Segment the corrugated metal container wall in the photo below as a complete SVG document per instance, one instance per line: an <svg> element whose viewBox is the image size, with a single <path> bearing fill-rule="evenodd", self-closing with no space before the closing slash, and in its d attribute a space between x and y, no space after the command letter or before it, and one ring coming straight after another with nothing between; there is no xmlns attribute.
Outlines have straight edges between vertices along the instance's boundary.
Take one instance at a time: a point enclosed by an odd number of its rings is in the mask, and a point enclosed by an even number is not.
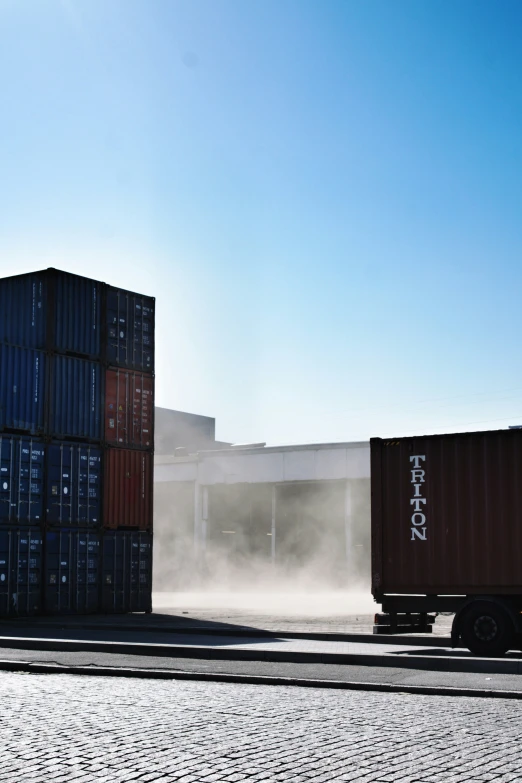
<svg viewBox="0 0 522 783"><path fill-rule="evenodd" d="M135 446L142 449L152 448L153 442L154 381L152 376L142 373L118 369L107 371L105 385L105 440L112 445Z"/></svg>
<svg viewBox="0 0 522 783"><path fill-rule="evenodd" d="M54 311L55 315L54 326L54 350L61 352L69 352L89 355L93 357L98 357L100 353L100 326L101 284L96 281L70 274L56 271L55 275L54 298Z"/></svg>
<svg viewBox="0 0 522 783"><path fill-rule="evenodd" d="M46 317L47 289L45 273L37 273L0 280L0 342L31 348L46 348Z"/></svg>
<svg viewBox="0 0 522 783"><path fill-rule="evenodd" d="M52 437L59 438L67 437L82 438L99 441L101 436L102 371L100 363L62 356L54 356L51 360L51 415L49 433Z"/></svg>
<svg viewBox="0 0 522 783"><path fill-rule="evenodd" d="M104 473L104 527L109 529L124 528L136 528L142 530L150 530L152 523L152 478L153 458L151 453L126 449L106 448L104 455L105 468Z"/></svg>
<svg viewBox="0 0 522 783"><path fill-rule="evenodd" d="M44 466L45 448L42 441L23 437L0 435L0 523L42 525L44 513Z"/></svg>
<svg viewBox="0 0 522 783"><path fill-rule="evenodd" d="M31 528L10 527L12 528L0 528L0 615L24 616L37 614L41 607L42 540L42 534L40 530Z"/></svg>
<svg viewBox="0 0 522 783"><path fill-rule="evenodd" d="M154 332L155 300L151 297L147 297L120 289L108 288L106 297L107 319L107 352L106 357L109 364L147 372L154 372Z"/></svg>
<svg viewBox="0 0 522 783"><path fill-rule="evenodd" d="M109 613L128 612L150 612L152 608L152 537L146 533L116 531L111 533L105 533L103 537L102 596L102 610Z"/></svg>
<svg viewBox="0 0 522 783"><path fill-rule="evenodd" d="M73 530L47 531L45 543L45 593L44 604L46 612L57 613L86 613L99 611L100 537L97 533Z"/></svg>
<svg viewBox="0 0 522 783"><path fill-rule="evenodd" d="M495 594L522 593L522 572L520 562L522 547L522 430L495 431L371 441L372 533L372 592L376 595L388 593L461 595L474 593Z"/></svg>
<svg viewBox="0 0 522 783"><path fill-rule="evenodd" d="M34 435L42 434L44 429L44 402L46 378L46 357L43 351L15 347L8 345L0 344L0 431L7 429L25 431Z"/></svg>
<svg viewBox="0 0 522 783"><path fill-rule="evenodd" d="M91 527L99 525L101 521L101 451L95 447L74 443L61 443L48 446L46 467L47 493L47 523L51 525Z"/></svg>

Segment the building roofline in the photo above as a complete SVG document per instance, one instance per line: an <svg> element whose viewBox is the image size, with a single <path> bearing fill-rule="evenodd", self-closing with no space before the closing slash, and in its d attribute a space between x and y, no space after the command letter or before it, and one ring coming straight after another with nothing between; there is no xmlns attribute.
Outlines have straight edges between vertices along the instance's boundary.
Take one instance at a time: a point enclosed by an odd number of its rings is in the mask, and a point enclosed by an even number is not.
<svg viewBox="0 0 522 783"><path fill-rule="evenodd" d="M244 455L258 455L272 453L285 453L299 451L313 451L337 449L345 449L370 448L369 440L366 441L300 444L292 445L270 446L251 448L246 447L202 450L192 454L182 456L166 455L157 456L155 460L156 464L166 464L188 462L192 462L209 457L225 455L228 457L234 457Z"/></svg>

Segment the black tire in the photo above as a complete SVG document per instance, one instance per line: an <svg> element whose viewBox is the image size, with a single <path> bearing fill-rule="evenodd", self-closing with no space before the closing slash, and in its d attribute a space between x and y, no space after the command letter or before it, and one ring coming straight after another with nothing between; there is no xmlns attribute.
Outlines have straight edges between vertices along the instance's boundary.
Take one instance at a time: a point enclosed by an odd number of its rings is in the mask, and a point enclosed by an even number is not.
<svg viewBox="0 0 522 783"><path fill-rule="evenodd" d="M515 635L513 624L506 610L500 605L492 601L476 601L464 612L459 622L461 638L464 644L474 655L484 657L501 657L513 646Z"/></svg>

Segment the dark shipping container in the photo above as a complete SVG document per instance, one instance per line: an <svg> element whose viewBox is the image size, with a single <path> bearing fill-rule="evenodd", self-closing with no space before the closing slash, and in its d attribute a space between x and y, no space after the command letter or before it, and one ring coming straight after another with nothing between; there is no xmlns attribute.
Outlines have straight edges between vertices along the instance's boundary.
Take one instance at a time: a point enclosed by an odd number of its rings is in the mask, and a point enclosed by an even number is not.
<svg viewBox="0 0 522 783"><path fill-rule="evenodd" d="M86 444L64 442L48 446L46 463L47 509L46 519L48 525L88 527L95 527L101 524L101 485L102 481L101 450Z"/></svg>
<svg viewBox="0 0 522 783"><path fill-rule="evenodd" d="M154 372L154 333L155 299L120 289L108 287L106 295L107 342L106 356L108 363L116 366L148 372Z"/></svg>
<svg viewBox="0 0 522 783"><path fill-rule="evenodd" d="M41 608L42 550L42 534L40 530L32 528L12 527L8 528L0 528L0 615L25 616L37 614Z"/></svg>
<svg viewBox="0 0 522 783"><path fill-rule="evenodd" d="M388 593L448 595L485 594L522 594L522 573L520 562L522 547L522 430L504 430L371 441L372 592L378 598Z"/></svg>
<svg viewBox="0 0 522 783"><path fill-rule="evenodd" d="M33 273L14 277L0 279L0 342L26 347L42 349L46 347L47 287L45 273Z"/></svg>
<svg viewBox="0 0 522 783"><path fill-rule="evenodd" d="M101 344L101 312L103 283L53 269L47 269L40 272L0 279L0 342L26 347L45 349L54 352L68 352L100 358Z"/></svg>
<svg viewBox="0 0 522 783"><path fill-rule="evenodd" d="M0 432L7 430L24 431L33 435L43 434L45 419L46 357L43 351L15 347L0 343Z"/></svg>
<svg viewBox="0 0 522 783"><path fill-rule="evenodd" d="M45 448L41 440L14 436L0 435L0 524L24 524L39 525L43 523L44 513L44 468Z"/></svg>
<svg viewBox="0 0 522 783"><path fill-rule="evenodd" d="M152 448L153 444L154 381L152 376L143 373L118 369L114 370L110 369L106 372L105 389L105 441L111 445L134 446L141 449L147 449Z"/></svg>
<svg viewBox="0 0 522 783"><path fill-rule="evenodd" d="M100 363L57 355L51 358L51 373L50 386L51 390L49 435L57 439L68 437L87 439L95 441L101 441L102 371Z"/></svg>
<svg viewBox="0 0 522 783"><path fill-rule="evenodd" d="M103 285L97 281L74 275L53 270L54 285L52 289L53 298L50 302L54 315L54 334L51 339L53 343L49 347L59 352L66 352L89 355L98 358L101 350L100 330L101 322L101 290Z"/></svg>
<svg viewBox="0 0 522 783"><path fill-rule="evenodd" d="M100 538L99 534L89 531L68 530L47 531L45 541L45 586L44 605L47 613L91 613L99 610Z"/></svg>
<svg viewBox="0 0 522 783"><path fill-rule="evenodd" d="M108 529L127 528L134 528L145 531L150 530L152 525L153 462L152 454L148 452L125 449L107 448L104 453L104 511L103 526Z"/></svg>
<svg viewBox="0 0 522 783"><path fill-rule="evenodd" d="M152 607L152 538L148 533L116 531L104 533L103 540L102 592L102 610L108 613L131 612L150 612Z"/></svg>

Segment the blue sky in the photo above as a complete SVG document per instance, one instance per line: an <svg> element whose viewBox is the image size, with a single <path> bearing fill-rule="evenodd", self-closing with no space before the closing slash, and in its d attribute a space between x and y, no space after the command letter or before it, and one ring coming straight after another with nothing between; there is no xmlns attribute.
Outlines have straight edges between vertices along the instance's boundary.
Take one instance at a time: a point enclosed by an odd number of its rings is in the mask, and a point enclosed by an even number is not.
<svg viewBox="0 0 522 783"><path fill-rule="evenodd" d="M0 150L0 275L56 266L157 296L157 400L160 405L217 416L218 437L237 441L300 442L362 439L371 436L503 427L522 422L522 46L522 4L517 0L187 0L0 0L1 141Z"/></svg>

